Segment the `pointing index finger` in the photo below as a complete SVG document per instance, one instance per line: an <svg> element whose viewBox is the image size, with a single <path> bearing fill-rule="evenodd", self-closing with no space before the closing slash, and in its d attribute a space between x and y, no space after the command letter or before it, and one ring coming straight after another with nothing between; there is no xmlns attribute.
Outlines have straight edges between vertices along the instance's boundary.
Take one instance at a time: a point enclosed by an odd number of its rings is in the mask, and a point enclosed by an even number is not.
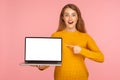
<svg viewBox="0 0 120 80"><path fill-rule="evenodd" d="M72 48L75 46L67 44L66 46Z"/></svg>

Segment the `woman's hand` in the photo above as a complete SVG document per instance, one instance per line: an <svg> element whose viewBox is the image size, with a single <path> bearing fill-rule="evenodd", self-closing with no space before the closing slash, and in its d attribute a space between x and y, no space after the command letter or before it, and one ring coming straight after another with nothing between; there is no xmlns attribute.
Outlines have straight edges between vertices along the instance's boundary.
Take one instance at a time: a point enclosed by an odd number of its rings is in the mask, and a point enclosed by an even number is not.
<svg viewBox="0 0 120 80"><path fill-rule="evenodd" d="M36 65L37 68L42 71L49 67L49 66L40 65Z"/></svg>
<svg viewBox="0 0 120 80"><path fill-rule="evenodd" d="M81 48L80 46L68 45L66 45L67 47L72 48L74 53L76 54L80 54Z"/></svg>

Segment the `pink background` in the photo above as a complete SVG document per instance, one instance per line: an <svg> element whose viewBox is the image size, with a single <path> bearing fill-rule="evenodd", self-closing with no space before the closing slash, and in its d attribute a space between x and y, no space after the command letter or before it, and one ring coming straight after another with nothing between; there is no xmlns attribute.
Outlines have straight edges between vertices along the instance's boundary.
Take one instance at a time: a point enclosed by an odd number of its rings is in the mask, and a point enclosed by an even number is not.
<svg viewBox="0 0 120 80"><path fill-rule="evenodd" d="M88 59L86 59L86 64L88 68L90 76L89 75L89 80L120 80L120 47L119 49L120 41L120 0L0 0L0 80L53 80L54 68L55 67L50 67L50 68L44 71L39 71L37 68L28 66L22 66L18 65L22 62L23 62L24 56L24 37L27 36L49 36L54 32L55 32L58 26L59 15L62 8L65 4L69 3L73 3L77 5L80 9L82 13L83 18L85 22L87 31L93 38L96 42L101 50L104 54L105 58L105 62L103 63L97 63Z"/></svg>

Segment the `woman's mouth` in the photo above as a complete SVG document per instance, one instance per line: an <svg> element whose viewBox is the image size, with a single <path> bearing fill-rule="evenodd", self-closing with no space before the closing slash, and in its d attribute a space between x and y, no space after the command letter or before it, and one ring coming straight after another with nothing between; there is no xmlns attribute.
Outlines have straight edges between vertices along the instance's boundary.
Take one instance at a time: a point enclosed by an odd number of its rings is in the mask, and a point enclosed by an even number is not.
<svg viewBox="0 0 120 80"><path fill-rule="evenodd" d="M73 24L75 22L71 21L68 21L68 24Z"/></svg>

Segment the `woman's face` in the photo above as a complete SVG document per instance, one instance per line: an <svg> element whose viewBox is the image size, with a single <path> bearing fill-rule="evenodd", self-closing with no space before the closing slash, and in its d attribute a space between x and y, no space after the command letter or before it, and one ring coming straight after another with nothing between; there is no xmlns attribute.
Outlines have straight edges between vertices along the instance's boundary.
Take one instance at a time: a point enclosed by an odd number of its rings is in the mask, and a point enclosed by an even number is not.
<svg viewBox="0 0 120 80"><path fill-rule="evenodd" d="M74 10L70 8L66 8L64 12L63 19L66 25L66 29L75 29L76 31L76 25L78 18L77 12Z"/></svg>

